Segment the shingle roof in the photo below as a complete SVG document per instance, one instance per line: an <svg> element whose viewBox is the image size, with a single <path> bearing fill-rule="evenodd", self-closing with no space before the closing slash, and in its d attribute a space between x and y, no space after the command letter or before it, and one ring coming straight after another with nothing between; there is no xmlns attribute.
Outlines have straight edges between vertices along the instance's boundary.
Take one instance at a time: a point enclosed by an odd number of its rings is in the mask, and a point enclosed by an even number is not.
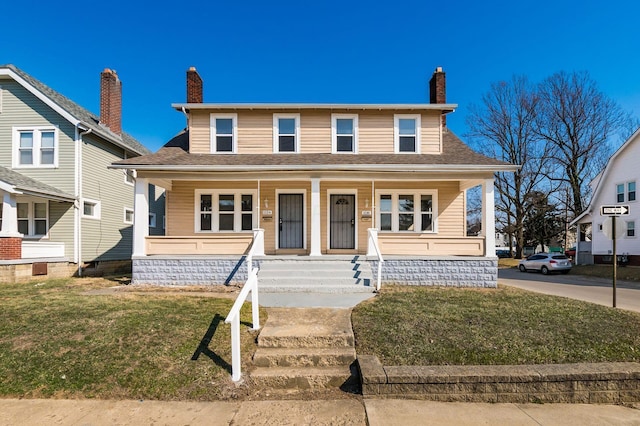
<svg viewBox="0 0 640 426"><path fill-rule="evenodd" d="M117 142L124 147L135 153L144 155L152 152L130 135L124 132L120 135L113 132L107 127L99 124L99 117L79 105L63 95L47 86L10 63L6 65L0 65L0 69L4 68L9 69L17 74L29 84L41 92L61 108L84 123L86 123L91 129L109 140Z"/></svg>
<svg viewBox="0 0 640 426"><path fill-rule="evenodd" d="M302 167L335 166L339 167L358 166L407 166L411 165L420 166L480 166L495 167L496 169L515 168L513 165L485 156L474 151L465 144L454 134L450 130L443 134L443 154L342 154L320 153L270 154L188 154L188 132L184 131L177 135L156 153L116 162L114 165L127 165L133 168L140 168L160 170L164 168L178 169L182 166L186 169L200 168L215 171L216 167L222 167L226 169L236 166L240 171L243 166L258 168L262 166L271 169L280 167L284 170L291 166Z"/></svg>
<svg viewBox="0 0 640 426"><path fill-rule="evenodd" d="M65 199L70 201L75 199L75 197L54 187L31 178L9 169L0 166L0 182L3 182L22 192L52 197L58 199Z"/></svg>

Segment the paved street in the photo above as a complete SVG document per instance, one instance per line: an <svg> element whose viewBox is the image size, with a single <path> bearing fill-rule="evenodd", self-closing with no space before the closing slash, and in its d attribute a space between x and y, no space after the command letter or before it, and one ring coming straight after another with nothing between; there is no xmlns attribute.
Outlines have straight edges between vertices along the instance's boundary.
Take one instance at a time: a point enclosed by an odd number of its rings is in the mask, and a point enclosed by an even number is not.
<svg viewBox="0 0 640 426"><path fill-rule="evenodd" d="M611 307L613 297L612 280L570 274L566 275L543 275L537 272L531 272L523 273L514 268L498 270L498 285L507 285L541 293L572 298ZM622 309L640 312L640 283L617 280L617 307Z"/></svg>

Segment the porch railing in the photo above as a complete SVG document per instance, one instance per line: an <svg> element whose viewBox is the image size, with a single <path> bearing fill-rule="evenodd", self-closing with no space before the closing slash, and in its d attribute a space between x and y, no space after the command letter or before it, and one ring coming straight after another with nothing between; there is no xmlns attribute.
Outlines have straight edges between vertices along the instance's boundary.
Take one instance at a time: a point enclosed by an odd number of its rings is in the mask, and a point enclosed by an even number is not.
<svg viewBox="0 0 640 426"><path fill-rule="evenodd" d="M236 382L241 379L241 363L240 340L240 311L250 292L252 297L252 316L253 330L260 330L258 289L258 268L253 268L253 255L264 255L264 229L254 229L254 237L250 249L246 256L247 269L249 276L229 313L225 319L225 323L231 323L232 374L232 380Z"/></svg>
<svg viewBox="0 0 640 426"><path fill-rule="evenodd" d="M377 257L378 263L377 270L377 274L376 291L379 291L381 287L381 278L382 264L384 261L378 242L378 229L374 228L368 228L368 248L367 255Z"/></svg>

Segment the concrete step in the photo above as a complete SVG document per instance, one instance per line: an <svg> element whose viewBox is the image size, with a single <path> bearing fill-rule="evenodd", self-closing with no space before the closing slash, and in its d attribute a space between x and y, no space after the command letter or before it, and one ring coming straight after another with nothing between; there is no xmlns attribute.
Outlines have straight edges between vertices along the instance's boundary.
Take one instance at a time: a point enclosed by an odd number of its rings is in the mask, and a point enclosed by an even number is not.
<svg viewBox="0 0 640 426"><path fill-rule="evenodd" d="M354 347L324 348L273 348L259 347L253 357L253 364L258 367L307 367L312 366L316 367L337 366L348 366L356 360L356 353Z"/></svg>
<svg viewBox="0 0 640 426"><path fill-rule="evenodd" d="M334 334L324 335L294 335L272 336L264 336L261 334L258 338L258 346L270 348L312 348L345 347L354 347L354 337L347 335L338 335Z"/></svg>
<svg viewBox="0 0 640 426"><path fill-rule="evenodd" d="M300 390L313 389L332 388L339 387L352 380L352 374L349 366L332 366L330 367L257 367L249 374L254 385L276 389L295 389Z"/></svg>
<svg viewBox="0 0 640 426"><path fill-rule="evenodd" d="M342 283L336 284L335 282L320 280L314 280L310 282L303 282L298 280L290 282L287 280L273 280L273 282L263 282L259 279L259 292L264 293L312 293L335 294L370 293L375 292L375 288L371 283L371 281L367 281L366 285L353 281L349 283Z"/></svg>
<svg viewBox="0 0 640 426"><path fill-rule="evenodd" d="M260 262L260 268L263 270L296 270L313 271L336 270L358 270L370 265L366 262L360 263L361 262L355 263L348 261L324 261L320 262L312 261L294 261L290 260L274 261L269 260Z"/></svg>
<svg viewBox="0 0 640 426"><path fill-rule="evenodd" d="M337 269L309 270L280 269L276 270L271 270L259 269L259 277L263 279L272 278L295 278L299 279L322 278L351 279L352 280L361 276L366 275L366 272L360 271Z"/></svg>

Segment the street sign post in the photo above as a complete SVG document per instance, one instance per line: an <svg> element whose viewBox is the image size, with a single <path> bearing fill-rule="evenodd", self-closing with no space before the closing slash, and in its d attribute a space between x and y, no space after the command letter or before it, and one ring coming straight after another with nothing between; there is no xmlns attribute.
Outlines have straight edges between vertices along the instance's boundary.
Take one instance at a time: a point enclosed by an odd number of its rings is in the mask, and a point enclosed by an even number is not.
<svg viewBox="0 0 640 426"><path fill-rule="evenodd" d="M617 238L616 231L616 217L629 215L630 209L628 205L601 205L600 212L601 216L609 216L611 220L611 233L613 253L613 307L616 308L616 291L617 269L617 261L616 238Z"/></svg>

